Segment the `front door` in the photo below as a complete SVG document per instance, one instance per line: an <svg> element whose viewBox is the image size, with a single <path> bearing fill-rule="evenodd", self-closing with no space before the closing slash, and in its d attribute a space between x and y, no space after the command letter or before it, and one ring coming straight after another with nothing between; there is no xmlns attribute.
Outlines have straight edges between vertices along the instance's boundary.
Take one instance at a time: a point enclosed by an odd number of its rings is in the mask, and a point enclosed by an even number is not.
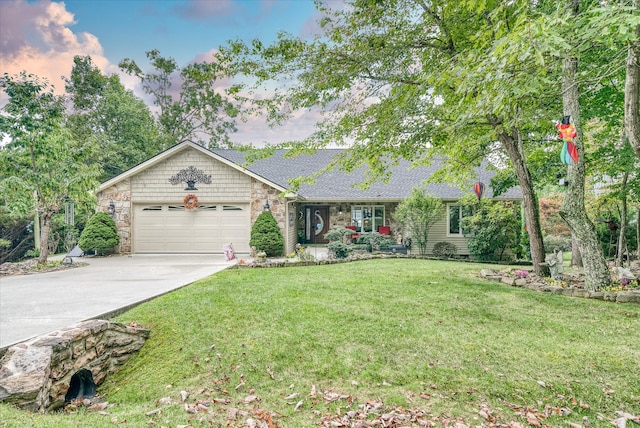
<svg viewBox="0 0 640 428"><path fill-rule="evenodd" d="M329 231L329 210L327 206L307 206L305 209L305 241L311 243L326 243L329 241L324 238L324 234Z"/></svg>

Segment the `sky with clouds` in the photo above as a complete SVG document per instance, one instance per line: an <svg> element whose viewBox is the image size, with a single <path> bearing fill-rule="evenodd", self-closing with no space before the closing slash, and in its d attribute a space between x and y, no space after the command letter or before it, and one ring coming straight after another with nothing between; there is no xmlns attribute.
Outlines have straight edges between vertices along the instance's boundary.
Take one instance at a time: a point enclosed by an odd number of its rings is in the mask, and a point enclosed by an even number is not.
<svg viewBox="0 0 640 428"><path fill-rule="evenodd" d="M48 79L60 93L65 88L60 76L69 76L75 55L90 55L95 65L107 74L118 73L126 86L144 99L136 80L121 73L116 65L124 58L134 59L144 70L147 65L145 52L157 48L163 56L172 57L182 66L202 58L228 41L239 38L248 41L256 37L269 44L279 31L286 31L294 35L307 38L318 32L318 15L312 0L67 0L63 1L41 0L0 0L0 73L16 74L23 70ZM271 129L260 119L238 124L239 132L231 137L233 141L258 145L305 137L309 132L318 118L313 112L297 115L295 119L282 128Z"/></svg>

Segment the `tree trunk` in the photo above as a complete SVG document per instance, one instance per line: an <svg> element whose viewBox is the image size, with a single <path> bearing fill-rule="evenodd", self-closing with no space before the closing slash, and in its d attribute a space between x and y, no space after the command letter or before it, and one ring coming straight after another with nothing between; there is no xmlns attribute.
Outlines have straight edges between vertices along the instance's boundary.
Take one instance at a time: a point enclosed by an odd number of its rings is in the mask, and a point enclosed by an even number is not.
<svg viewBox="0 0 640 428"><path fill-rule="evenodd" d="M576 58L569 54L563 59L562 68L562 91L564 115L569 115L577 133L574 142L578 151L578 162L574 164L569 164L567 176L569 184L560 211L560 215L567 223L578 245L584 265L585 283L586 288L593 291L598 290L610 283L610 276L602 250L593 224L586 214L585 203L585 160L584 145L582 140L581 119L578 84L576 78L578 63ZM578 13L579 0L572 0L571 5L574 15Z"/></svg>
<svg viewBox="0 0 640 428"><path fill-rule="evenodd" d="M572 235L571 238L572 255L571 258L571 266L576 267L583 267L583 263L581 253L574 235Z"/></svg>
<svg viewBox="0 0 640 428"><path fill-rule="evenodd" d="M539 207L532 180L531 175L525 162L524 150L519 129L514 129L511 135L505 132L498 132L498 137L506 151L512 163L523 194L523 204L526 224L529 237L532 262L534 267L534 271L537 275L548 276L549 274L548 268L543 264L545 260L545 252L539 217ZM498 123L494 120L490 119L495 128Z"/></svg>
<svg viewBox="0 0 640 428"><path fill-rule="evenodd" d="M639 261L640 259L640 205L639 205L635 208L637 208L636 223L636 230L637 254Z"/></svg>
<svg viewBox="0 0 640 428"><path fill-rule="evenodd" d="M615 264L617 266L624 266L624 253L626 249L626 238L627 210L627 184L629 173L625 171L621 185L621 201L620 224L617 245Z"/></svg>
<svg viewBox="0 0 640 428"><path fill-rule="evenodd" d="M640 159L640 24L636 28L636 40L629 43L626 68L624 116L625 132L630 144ZM640 10L640 0L633 0L633 6L636 10Z"/></svg>
<svg viewBox="0 0 640 428"><path fill-rule="evenodd" d="M46 211L41 215L40 246L40 253L38 259L38 263L43 264L47 262L48 255L49 249L48 241L51 225L53 213Z"/></svg>

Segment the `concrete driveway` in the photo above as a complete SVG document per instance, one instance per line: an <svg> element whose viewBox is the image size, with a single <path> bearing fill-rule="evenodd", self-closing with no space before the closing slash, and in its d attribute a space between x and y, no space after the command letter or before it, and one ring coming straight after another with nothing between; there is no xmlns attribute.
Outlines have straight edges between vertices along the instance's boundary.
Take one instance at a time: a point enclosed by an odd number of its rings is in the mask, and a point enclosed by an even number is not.
<svg viewBox="0 0 640 428"><path fill-rule="evenodd" d="M0 349L8 346L89 319L109 315L131 306L191 283L235 264L237 260L225 261L224 255L140 255L99 258L89 257L76 258L75 261L88 263L88 266L48 273L0 278Z"/></svg>

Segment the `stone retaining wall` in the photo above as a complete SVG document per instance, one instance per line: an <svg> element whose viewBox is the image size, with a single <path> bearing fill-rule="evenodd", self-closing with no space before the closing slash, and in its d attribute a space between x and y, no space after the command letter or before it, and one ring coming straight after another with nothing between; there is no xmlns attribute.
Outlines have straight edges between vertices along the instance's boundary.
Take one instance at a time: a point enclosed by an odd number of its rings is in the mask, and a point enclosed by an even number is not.
<svg viewBox="0 0 640 428"><path fill-rule="evenodd" d="M57 409L65 404L65 396L70 387L72 376L83 369L91 371L95 385L102 383L106 376L115 372L136 352L143 346L150 333L147 329L101 320L89 320L55 332L9 347L0 362L0 402L12 403L25 410L44 412Z"/></svg>

